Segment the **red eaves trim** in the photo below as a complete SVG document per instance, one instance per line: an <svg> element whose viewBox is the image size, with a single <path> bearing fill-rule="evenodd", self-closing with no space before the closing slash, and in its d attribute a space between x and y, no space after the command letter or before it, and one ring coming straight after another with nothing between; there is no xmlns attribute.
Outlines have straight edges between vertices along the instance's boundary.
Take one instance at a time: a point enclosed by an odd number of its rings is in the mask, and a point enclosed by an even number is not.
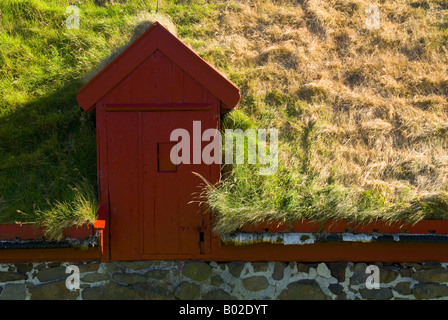
<svg viewBox="0 0 448 320"><path fill-rule="evenodd" d="M240 94L239 89L219 72L184 44L156 21L152 26L85 85L78 92L77 101L84 110L91 109L105 94L111 90L144 61L156 50L160 50L162 52L221 101L225 109L233 109L240 99Z"/></svg>

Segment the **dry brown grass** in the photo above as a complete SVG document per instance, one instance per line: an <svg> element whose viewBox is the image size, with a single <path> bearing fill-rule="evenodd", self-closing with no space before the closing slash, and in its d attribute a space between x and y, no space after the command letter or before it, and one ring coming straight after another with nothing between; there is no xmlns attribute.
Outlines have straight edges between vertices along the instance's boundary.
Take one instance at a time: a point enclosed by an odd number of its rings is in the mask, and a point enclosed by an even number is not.
<svg viewBox="0 0 448 320"><path fill-rule="evenodd" d="M403 219L415 222L421 219L448 217L448 7L443 0L385 0L372 2L361 0L266 0L232 1L209 1L220 6L218 17L200 23L197 30L207 28L200 44L196 43L198 36L184 39L208 60L226 70L227 74L241 88L242 100L239 107L257 126L278 128L281 141L280 162L287 173L276 182L240 182L246 173L235 173L234 180L237 186L223 184L222 190L210 190L208 203L219 217L216 230L223 234L247 223L278 218L290 221L317 214L319 219L340 217L367 220L379 218L394 220ZM377 4L380 12L380 28L372 31L366 27L366 7ZM252 190L265 183L259 192L272 200L254 200L252 206L246 205ZM299 199L309 191L318 195L313 199L316 210L302 210L308 198ZM320 196L322 190L333 190L337 190L325 199Z"/></svg>
<svg viewBox="0 0 448 320"><path fill-rule="evenodd" d="M312 159L309 170L318 173L324 183L330 176L347 187L357 189L374 189L382 193L391 203L402 188L410 188L409 197L448 191L448 90L447 39L443 19L448 13L447 6L442 1L382 1L342 0L268 1L228 1L214 26L213 47L219 45L230 60L229 74L237 74L243 97L241 107L245 111L247 98L252 96L261 97L274 90L306 101L306 107L296 119L285 119L283 109L287 106L279 105L277 111L270 109L276 117L266 120L260 115L256 120L298 133L303 131L305 117L314 117L316 131L312 143ZM380 30L370 30L365 27L366 7L373 4L380 8ZM205 55L208 48L199 48ZM298 142L288 141L292 146Z"/></svg>

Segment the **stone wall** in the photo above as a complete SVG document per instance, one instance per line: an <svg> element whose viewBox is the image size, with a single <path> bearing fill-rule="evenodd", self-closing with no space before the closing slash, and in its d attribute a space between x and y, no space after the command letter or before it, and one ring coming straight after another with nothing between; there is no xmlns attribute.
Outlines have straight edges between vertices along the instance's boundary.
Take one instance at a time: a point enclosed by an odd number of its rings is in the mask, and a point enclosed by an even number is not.
<svg viewBox="0 0 448 320"><path fill-rule="evenodd" d="M225 263L194 261L137 261L103 263L95 262L73 263L30 263L0 264L0 299L189 299L205 299L209 300L224 299L337 299L448 299L448 272L446 263L423 263L393 264L371 263L379 266L380 276L380 289L366 289L366 280L369 274L365 273L369 263L338 262L334 263L266 262L231 262ZM78 266L80 273L80 289L70 291L66 286L66 267L72 264Z"/></svg>

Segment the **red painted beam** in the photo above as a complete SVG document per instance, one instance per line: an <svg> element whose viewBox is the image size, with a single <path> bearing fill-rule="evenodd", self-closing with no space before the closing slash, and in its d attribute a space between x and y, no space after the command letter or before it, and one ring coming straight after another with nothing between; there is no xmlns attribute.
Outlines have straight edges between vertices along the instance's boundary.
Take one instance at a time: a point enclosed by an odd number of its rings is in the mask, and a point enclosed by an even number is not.
<svg viewBox="0 0 448 320"><path fill-rule="evenodd" d="M211 104L207 103L159 103L157 104L153 103L149 104L125 103L118 104L104 104L104 111L115 112L146 111L152 112L165 111L207 111L211 109Z"/></svg>
<svg viewBox="0 0 448 320"><path fill-rule="evenodd" d="M86 249L70 248L65 248L11 249L0 250L0 263L25 262L58 261L80 261L101 260L101 246L97 246L99 247ZM44 229L38 228L33 224L5 224L0 226L0 240L13 240L17 239L24 240L41 240L44 236ZM64 237L69 237L73 239L82 239L94 235L94 226L90 225L86 225L78 227L72 227L65 230Z"/></svg>
<svg viewBox="0 0 448 320"><path fill-rule="evenodd" d="M0 240L12 240L16 239L27 240L36 240L44 238L44 230L35 226L34 224L4 224L0 226ZM64 233L64 237L77 238L86 238L94 234L93 226L89 225L86 225L78 227L73 227L66 229Z"/></svg>
<svg viewBox="0 0 448 320"><path fill-rule="evenodd" d="M72 248L44 249L26 249L4 250L0 250L0 263L36 262L44 262L48 261L61 262L93 261L101 261L101 251L100 247L83 250Z"/></svg>
<svg viewBox="0 0 448 320"><path fill-rule="evenodd" d="M193 260L220 261L275 261L326 262L348 261L355 262L388 262L392 263L417 262L448 262L448 244L410 243L349 243L345 242L331 243L319 243L303 245L261 244L236 246L234 245L221 245L219 241L214 243L213 252L209 254L201 255L162 254L148 255L143 256L141 260Z"/></svg>
<svg viewBox="0 0 448 320"><path fill-rule="evenodd" d="M234 260L251 261L288 261L321 262L343 261L364 262L374 261L385 262L427 262L431 261L448 262L448 244L410 243L351 243L340 242L336 243L319 243L304 245L287 245L265 244L249 245L245 246L221 245L215 251L212 259L218 261L230 261Z"/></svg>

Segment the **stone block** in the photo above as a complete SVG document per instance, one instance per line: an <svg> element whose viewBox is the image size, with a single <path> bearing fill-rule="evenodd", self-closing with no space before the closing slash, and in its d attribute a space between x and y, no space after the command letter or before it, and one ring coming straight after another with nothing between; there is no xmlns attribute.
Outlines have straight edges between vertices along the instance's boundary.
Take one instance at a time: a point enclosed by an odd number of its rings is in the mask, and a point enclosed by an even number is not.
<svg viewBox="0 0 448 320"><path fill-rule="evenodd" d="M390 300L393 296L392 292L390 288L386 288L372 289L363 288L359 290L359 291L364 299L379 300Z"/></svg>
<svg viewBox="0 0 448 320"><path fill-rule="evenodd" d="M430 299L443 297L447 297L448 295L448 288L446 285L431 283L426 283L422 284L418 284L413 287L412 292L416 298L417 299Z"/></svg>
<svg viewBox="0 0 448 320"><path fill-rule="evenodd" d="M177 286L175 290L175 296L177 299L184 300L194 300L199 298L200 296L200 286L194 283L184 281Z"/></svg>
<svg viewBox="0 0 448 320"><path fill-rule="evenodd" d="M448 270L442 267L437 267L439 268L424 269L414 272L411 277L421 283L435 283L448 282Z"/></svg>
<svg viewBox="0 0 448 320"><path fill-rule="evenodd" d="M284 271L287 265L286 263L282 262L274 262L274 269L272 274L272 278L275 280L279 281L283 279L284 275Z"/></svg>
<svg viewBox="0 0 448 320"><path fill-rule="evenodd" d="M229 272L233 277L238 278L239 278L243 269L245 265L245 263L240 261L234 261L229 263L228 264L228 268Z"/></svg>
<svg viewBox="0 0 448 320"><path fill-rule="evenodd" d="M17 272L22 273L26 273L32 271L33 268L33 264L31 263L17 263L15 264Z"/></svg>
<svg viewBox="0 0 448 320"><path fill-rule="evenodd" d="M281 300L327 300L328 298L326 294L322 291L318 283L314 280L300 280L295 282L291 283L280 293L279 298Z"/></svg>
<svg viewBox="0 0 448 320"><path fill-rule="evenodd" d="M19 273L4 271L6 272L0 272L0 282L9 282L13 281L26 280L27 276L21 273Z"/></svg>
<svg viewBox="0 0 448 320"><path fill-rule="evenodd" d="M264 290L269 286L269 282L265 276L253 276L241 280L244 288L249 291L260 291Z"/></svg>
<svg viewBox="0 0 448 320"><path fill-rule="evenodd" d="M46 282L58 280L62 279L66 279L70 274L66 273L66 267L62 266L60 266L56 267L44 268L38 271L37 276L40 282Z"/></svg>
<svg viewBox="0 0 448 320"><path fill-rule="evenodd" d="M393 288L393 290L402 295L409 295L412 293L411 286L411 282L407 281L403 282L400 282L396 284Z"/></svg>
<svg viewBox="0 0 448 320"><path fill-rule="evenodd" d="M327 267L330 269L331 275L337 279L339 283L345 281L346 274L346 270L348 263L346 262L333 262L329 263L326 263Z"/></svg>
<svg viewBox="0 0 448 320"><path fill-rule="evenodd" d="M208 292L202 296L202 300L236 300L238 299L222 289L217 289Z"/></svg>
<svg viewBox="0 0 448 320"><path fill-rule="evenodd" d="M316 269L318 275L327 279L331 278L331 272L330 270L325 263L319 263Z"/></svg>
<svg viewBox="0 0 448 320"><path fill-rule="evenodd" d="M343 290L343 286L339 284L331 284L329 285L329 289L333 294L337 295L341 294Z"/></svg>
<svg viewBox="0 0 448 320"><path fill-rule="evenodd" d="M0 300L24 300L26 297L26 287L24 283L9 283L7 284L6 284L3 290L0 295Z"/></svg>
<svg viewBox="0 0 448 320"><path fill-rule="evenodd" d="M182 270L182 274L187 277L193 280L198 281L204 281L210 277L212 270L212 268L207 263L199 261L188 261L184 266Z"/></svg>
<svg viewBox="0 0 448 320"><path fill-rule="evenodd" d="M60 280L58 281L50 282L39 285L29 288L30 295L32 300L75 300L79 295L79 290L71 290L67 289L66 285L65 280Z"/></svg>

